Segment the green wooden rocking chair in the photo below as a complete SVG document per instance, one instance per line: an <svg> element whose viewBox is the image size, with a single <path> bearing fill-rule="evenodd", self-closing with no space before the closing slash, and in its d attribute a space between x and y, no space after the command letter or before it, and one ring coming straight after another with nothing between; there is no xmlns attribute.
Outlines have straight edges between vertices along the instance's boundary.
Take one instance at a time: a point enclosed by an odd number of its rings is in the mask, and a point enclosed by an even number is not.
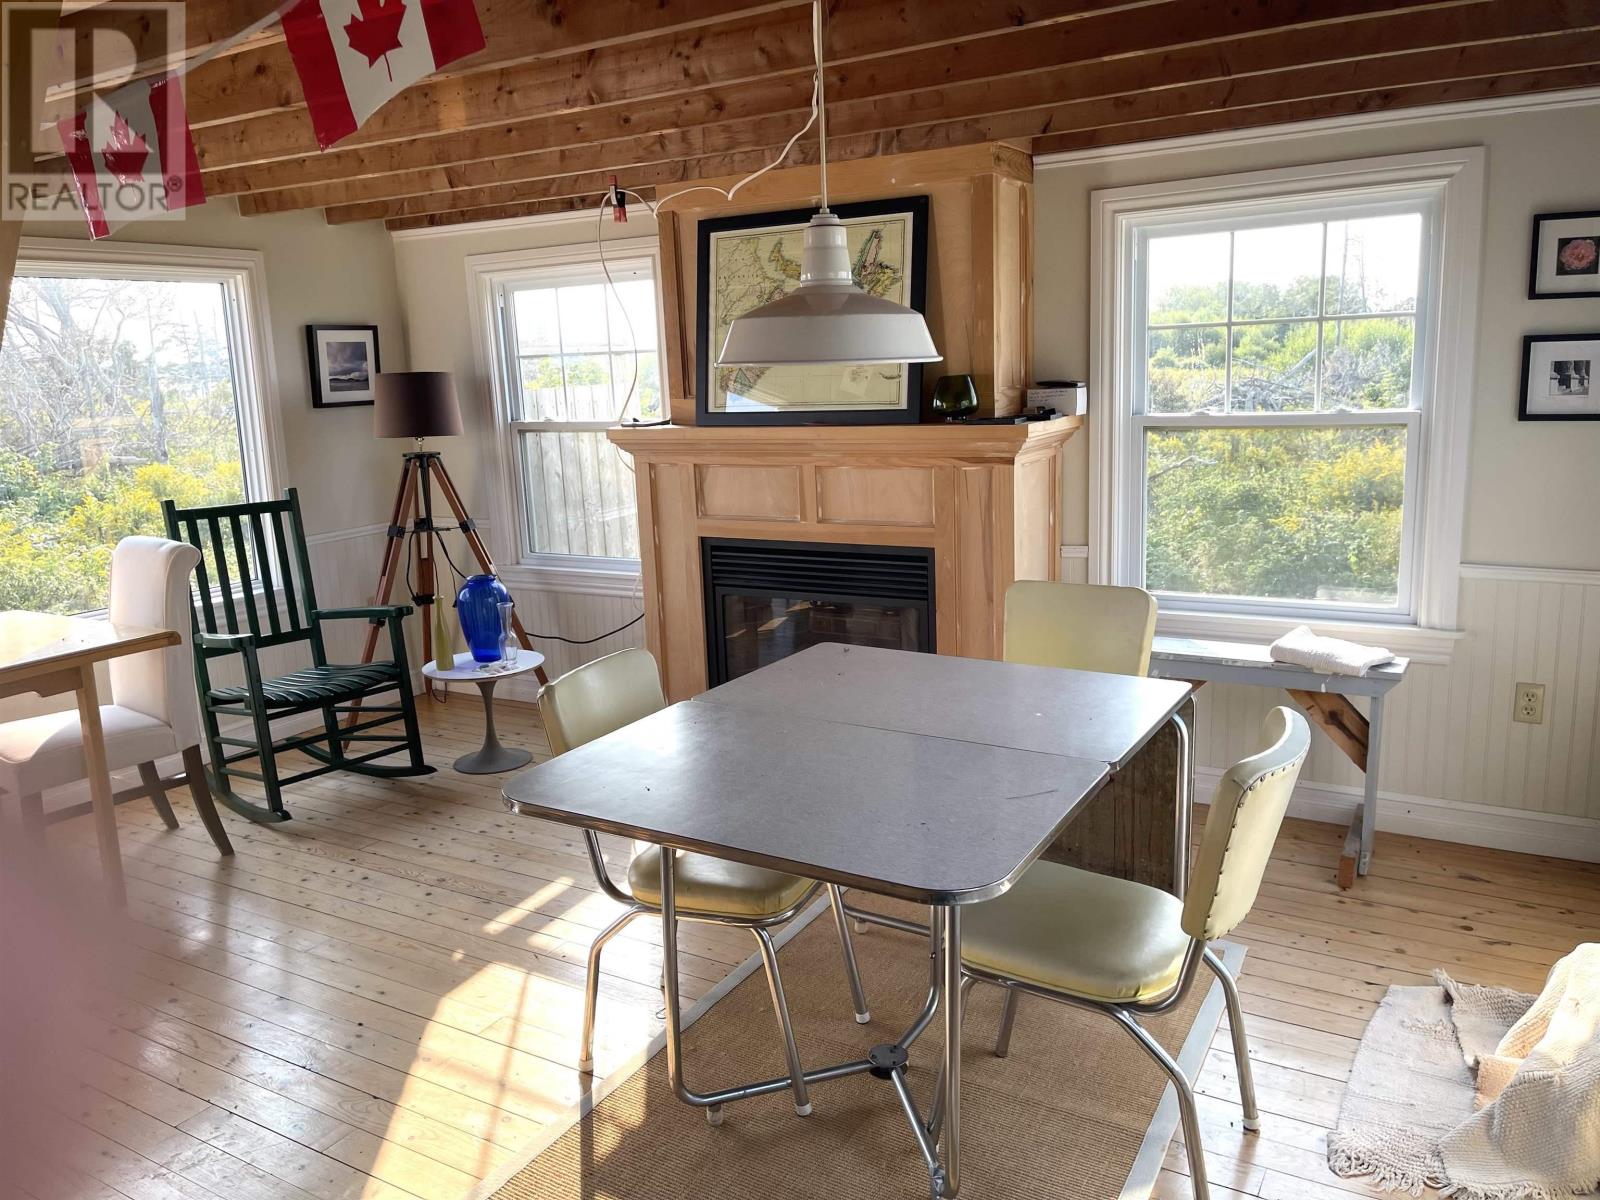
<svg viewBox="0 0 1600 1200"><path fill-rule="evenodd" d="M193 544L203 555L192 587L193 645L199 698L211 765L209 775L214 796L242 815L262 823L290 820L281 795L282 787L340 769L378 777L420 776L434 772L423 760L402 622L413 610L403 605L319 609L315 599L296 489L289 488L282 500L180 509L170 499L162 503L169 538ZM329 620L362 620L389 627L392 660L350 665L328 663L321 625ZM263 678L260 655L266 649L303 642L309 645L311 665L277 677ZM323 729L273 740L270 722L321 710ZM220 685L212 680L212 661L235 654L242 661L242 684ZM321 764L286 776L278 774L277 754L298 749ZM259 782L266 797L266 807L238 795L229 782L231 775ZM247 717L254 737L225 736L218 719ZM398 694L394 703L377 706L361 702L391 690ZM381 765L374 760L403 751L409 755L405 764ZM240 760L259 757L259 772L234 766ZM374 731L399 722L404 733Z"/></svg>

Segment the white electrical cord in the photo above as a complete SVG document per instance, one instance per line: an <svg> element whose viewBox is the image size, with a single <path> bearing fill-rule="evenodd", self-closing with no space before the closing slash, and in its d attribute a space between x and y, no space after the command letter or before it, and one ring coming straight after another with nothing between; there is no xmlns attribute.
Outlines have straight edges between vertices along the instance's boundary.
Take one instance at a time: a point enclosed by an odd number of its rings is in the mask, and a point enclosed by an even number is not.
<svg viewBox="0 0 1600 1200"><path fill-rule="evenodd" d="M821 202L823 212L828 208L826 149L826 119L823 101L822 15L821 0L812 0L813 42L815 65L810 111L807 121L788 141L772 161L725 189L714 185L693 185L653 202L633 190L617 187L606 192L597 210L595 239L598 256L607 285L621 312L628 331L633 361L633 378L615 420L620 424L635 396L638 382L638 348L632 324L609 269L605 256L602 234L604 216L618 194L636 199L657 219L661 206L698 191L712 191L731 201L742 188L780 165L798 142L814 125L820 125Z"/></svg>

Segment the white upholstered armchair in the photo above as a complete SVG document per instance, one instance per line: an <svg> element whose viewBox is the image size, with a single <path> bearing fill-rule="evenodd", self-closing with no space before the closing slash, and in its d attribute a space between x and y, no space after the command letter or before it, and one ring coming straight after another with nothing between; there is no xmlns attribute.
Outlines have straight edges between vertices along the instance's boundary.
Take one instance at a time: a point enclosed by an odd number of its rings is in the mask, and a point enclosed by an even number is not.
<svg viewBox="0 0 1600 1200"><path fill-rule="evenodd" d="M117 802L148 796L169 829L178 827L155 762L162 758L181 753L184 779L204 825L221 854L233 851L213 802L199 752L201 733L191 656L189 582L200 553L188 544L155 537L124 538L113 551L108 616L112 623L177 630L183 640L178 645L115 659L108 663L111 702L100 707L109 770L138 767L140 786L117 793ZM67 710L0 724L0 790L20 798L24 821L36 831L44 825L42 792L87 778L82 733L76 710ZM52 820L84 812L85 805L53 812Z"/></svg>

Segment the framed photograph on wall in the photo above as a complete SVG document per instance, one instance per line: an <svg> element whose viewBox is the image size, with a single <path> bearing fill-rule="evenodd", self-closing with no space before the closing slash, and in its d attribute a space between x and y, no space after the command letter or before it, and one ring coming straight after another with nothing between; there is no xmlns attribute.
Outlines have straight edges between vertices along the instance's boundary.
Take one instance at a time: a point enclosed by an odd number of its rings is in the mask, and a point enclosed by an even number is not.
<svg viewBox="0 0 1600 1200"><path fill-rule="evenodd" d="M735 317L792 291L799 281L803 232L814 210L799 209L701 220L698 226L696 396L697 422L708 425L913 423L920 419L922 364L876 364L718 368L713 364ZM868 292L925 313L929 200L925 195L832 206L846 229L855 282Z"/></svg>
<svg viewBox="0 0 1600 1200"><path fill-rule="evenodd" d="M377 325L306 325L307 347L313 408L325 408L370 405L374 403L373 377L381 371Z"/></svg>
<svg viewBox="0 0 1600 1200"><path fill-rule="evenodd" d="M1534 216L1528 293L1528 299L1600 297L1600 210L1538 214Z"/></svg>
<svg viewBox="0 0 1600 1200"><path fill-rule="evenodd" d="M1520 420L1600 420L1600 384L1595 373L1600 364L1600 332L1580 334L1556 334L1526 335L1523 340L1523 378L1518 414Z"/></svg>

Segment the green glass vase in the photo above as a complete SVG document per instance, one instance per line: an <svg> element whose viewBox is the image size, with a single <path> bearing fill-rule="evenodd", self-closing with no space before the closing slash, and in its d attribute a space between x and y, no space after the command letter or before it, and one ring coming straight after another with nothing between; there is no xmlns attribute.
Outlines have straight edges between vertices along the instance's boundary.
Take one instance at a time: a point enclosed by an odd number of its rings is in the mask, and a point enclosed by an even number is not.
<svg viewBox="0 0 1600 1200"><path fill-rule="evenodd" d="M948 420L960 420L971 416L977 411L979 404L977 392L972 375L945 375L938 379L933 392L932 409L936 417Z"/></svg>

